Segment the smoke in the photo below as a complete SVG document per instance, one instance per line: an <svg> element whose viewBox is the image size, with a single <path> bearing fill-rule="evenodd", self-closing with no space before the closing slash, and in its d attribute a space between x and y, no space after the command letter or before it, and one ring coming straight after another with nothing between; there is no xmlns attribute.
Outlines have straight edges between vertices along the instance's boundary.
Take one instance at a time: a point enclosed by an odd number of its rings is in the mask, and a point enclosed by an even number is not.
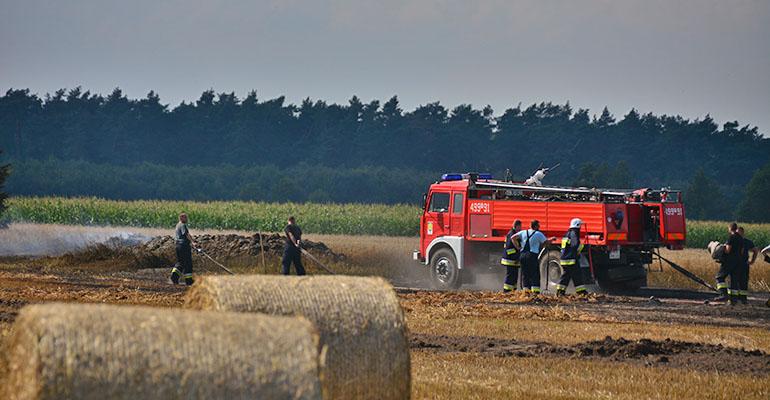
<svg viewBox="0 0 770 400"><path fill-rule="evenodd" d="M502 290L503 285L505 276L504 272L504 268L500 268L501 272L497 273L493 273L477 274L474 283L469 285L464 286L463 288L474 290L497 291Z"/></svg>
<svg viewBox="0 0 770 400"><path fill-rule="evenodd" d="M44 225L29 224L11 224L7 229L0 229L0 256L57 256L69 252L80 250L92 245L101 243L131 246L137 245L147 241L158 234L154 230L135 228L90 227L78 226Z"/></svg>

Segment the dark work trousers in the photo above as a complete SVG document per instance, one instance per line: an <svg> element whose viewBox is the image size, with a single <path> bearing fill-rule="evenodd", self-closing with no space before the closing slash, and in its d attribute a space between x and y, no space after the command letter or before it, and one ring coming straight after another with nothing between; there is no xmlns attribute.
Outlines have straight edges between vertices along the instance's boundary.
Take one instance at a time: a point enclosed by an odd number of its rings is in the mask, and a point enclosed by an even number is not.
<svg viewBox="0 0 770 400"><path fill-rule="evenodd" d="M519 275L520 265L513 266L506 266L506 274L504 284L504 290L516 290ZM519 261L515 261L516 264L519 264Z"/></svg>
<svg viewBox="0 0 770 400"><path fill-rule="evenodd" d="M176 251L177 263L172 270L172 281L174 274L177 274L177 279L180 277L184 277L187 284L192 284L193 267L192 264L192 249L190 244L176 244Z"/></svg>
<svg viewBox="0 0 770 400"><path fill-rule="evenodd" d="M540 275L538 259L538 255L529 251L525 251L521 254L520 261L522 266L523 280L523 290L530 290L535 293L540 293Z"/></svg>
<svg viewBox="0 0 770 400"><path fill-rule="evenodd" d="M730 283L728 291L730 298L737 298L740 292L741 275L742 269L740 264L733 264L728 267L730 272Z"/></svg>
<svg viewBox="0 0 770 400"><path fill-rule="evenodd" d="M722 296L727 296L729 287L730 287L727 282L727 277L732 275L733 269L731 264L727 261L723 261L720 265L718 272L716 276L717 289Z"/></svg>
<svg viewBox="0 0 770 400"><path fill-rule="evenodd" d="M557 286L557 290L566 290L571 280L574 284L575 289L577 294L586 291L584 280L584 271L580 266L578 261L575 265L562 265L563 272L560 278L559 283Z"/></svg>
<svg viewBox="0 0 770 400"><path fill-rule="evenodd" d="M282 271L283 275L290 275L290 267L293 261L298 276L305 275L306 273L302 263L301 256L301 252L299 248L289 245L288 244L285 248L282 260Z"/></svg>
<svg viewBox="0 0 770 400"><path fill-rule="evenodd" d="M742 263L736 266L731 278L731 296L740 298L741 299L746 299L748 294L749 267L747 263ZM736 285L732 285L733 281L736 281Z"/></svg>

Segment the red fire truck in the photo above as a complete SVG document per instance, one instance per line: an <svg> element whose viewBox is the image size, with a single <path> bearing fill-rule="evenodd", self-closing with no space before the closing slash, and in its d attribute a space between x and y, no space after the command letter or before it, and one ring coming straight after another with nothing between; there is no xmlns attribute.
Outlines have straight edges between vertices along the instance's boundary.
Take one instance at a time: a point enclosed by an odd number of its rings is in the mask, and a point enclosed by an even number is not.
<svg viewBox="0 0 770 400"><path fill-rule="evenodd" d="M647 269L658 248L683 249L685 242L685 216L681 192L664 189L617 190L533 185L493 179L490 174L445 174L440 181L433 183L424 197L420 226L420 248L414 252L413 258L428 266L434 287L441 289L455 289L466 283L474 283L478 274L499 273L505 269L500 264L503 242L514 220L520 219L526 229L532 220L539 219L542 232L548 237L562 238L572 218L582 218L581 240L590 249L582 264L588 268L600 287L610 290L636 289L646 285ZM551 289L561 274L558 243L551 243L540 252L541 287Z"/></svg>

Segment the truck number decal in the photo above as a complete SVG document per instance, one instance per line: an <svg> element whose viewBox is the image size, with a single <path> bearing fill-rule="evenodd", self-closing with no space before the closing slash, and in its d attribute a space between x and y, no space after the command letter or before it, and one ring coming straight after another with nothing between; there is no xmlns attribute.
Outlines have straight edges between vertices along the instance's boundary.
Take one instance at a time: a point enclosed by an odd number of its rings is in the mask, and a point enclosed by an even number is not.
<svg viewBox="0 0 770 400"><path fill-rule="evenodd" d="M683 214L683 209L680 207L671 207L665 209L665 214L668 216L682 216Z"/></svg>
<svg viewBox="0 0 770 400"><path fill-rule="evenodd" d="M474 202L470 204L470 212L479 214L482 213L489 213L490 211L490 204L486 202Z"/></svg>

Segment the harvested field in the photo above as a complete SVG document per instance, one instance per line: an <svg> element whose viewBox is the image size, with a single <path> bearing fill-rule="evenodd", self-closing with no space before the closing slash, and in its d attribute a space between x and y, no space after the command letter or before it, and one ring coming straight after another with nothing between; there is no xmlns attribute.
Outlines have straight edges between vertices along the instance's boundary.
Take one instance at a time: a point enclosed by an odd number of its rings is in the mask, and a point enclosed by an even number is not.
<svg viewBox="0 0 770 400"><path fill-rule="evenodd" d="M763 307L768 295L756 292L748 306L707 305L701 300L595 295L586 298L512 295L486 291L435 292L429 291L409 291L398 294L409 332L412 399L499 399L523 396L560 399L717 398L770 399L770 329L770 308ZM34 258L12 257L0 259L0 340L7 338L11 325L24 305L50 301L137 304L180 308L187 288L167 284L167 270L142 269L110 259L87 261L79 257ZM308 240L324 242L333 252L344 254L346 261L329 265L358 274L380 274L411 283L419 278L408 258L415 239L308 235ZM664 252L706 279L713 273L705 251ZM199 258L195 258L196 274L219 274ZM752 290L761 289L754 279L766 279L767 268L752 269ZM261 274L259 258L236 271ZM650 275L652 280L677 275L668 268ZM277 272L277 258L267 259L270 274Z"/></svg>
<svg viewBox="0 0 770 400"><path fill-rule="evenodd" d="M766 399L770 392L767 379L751 375L723 374L693 369L675 369L663 366L644 366L632 363L618 362L600 359L587 359L577 360L558 357L499 357L483 355L476 353L454 353L414 351L413 356L413 375L415 379L414 399L509 399L524 398L568 400L575 399L617 399L626 400L649 399Z"/></svg>

